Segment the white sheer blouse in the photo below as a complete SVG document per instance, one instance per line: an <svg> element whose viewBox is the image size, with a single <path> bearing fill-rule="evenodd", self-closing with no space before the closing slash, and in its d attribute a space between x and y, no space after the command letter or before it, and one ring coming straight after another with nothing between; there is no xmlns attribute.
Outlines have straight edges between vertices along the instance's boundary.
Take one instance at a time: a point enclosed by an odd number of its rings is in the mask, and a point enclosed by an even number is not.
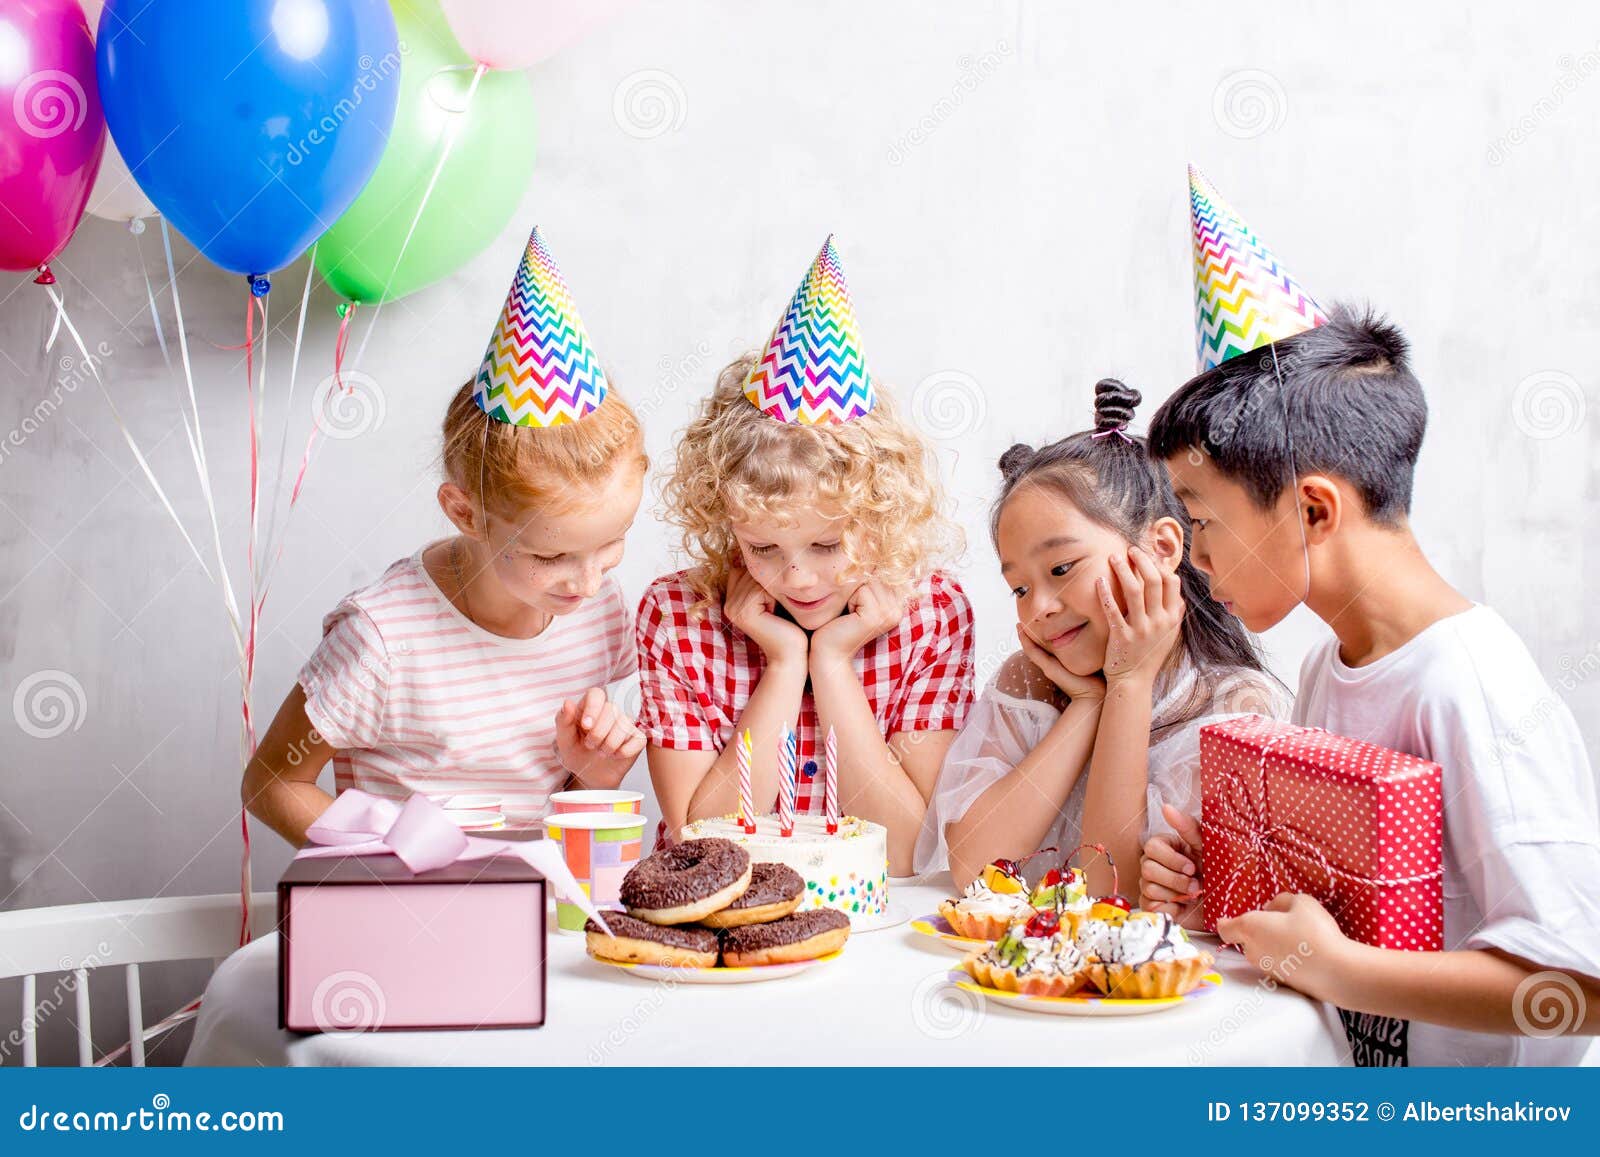
<svg viewBox="0 0 1600 1157"><path fill-rule="evenodd" d="M1199 731L1203 725L1254 712L1287 720L1292 702L1285 688L1270 675L1246 669L1231 669L1203 680L1187 661L1157 687L1148 759L1147 816L1145 837L1171 830L1161 815L1164 802L1190 814L1199 815ZM947 826L961 820L975 800L1017 766L1062 715L1053 702L1015 696L999 689L997 677L982 694L946 755L914 852L914 870L920 874L948 868ZM1059 802L1057 815L1042 845L1070 849L1079 846L1089 772L1087 763L1065 799Z"/></svg>

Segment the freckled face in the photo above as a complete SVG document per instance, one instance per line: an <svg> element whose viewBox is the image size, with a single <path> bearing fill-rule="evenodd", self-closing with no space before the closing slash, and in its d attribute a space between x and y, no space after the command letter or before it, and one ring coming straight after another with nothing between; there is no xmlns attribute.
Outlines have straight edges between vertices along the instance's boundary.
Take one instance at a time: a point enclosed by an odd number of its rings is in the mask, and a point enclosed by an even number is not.
<svg viewBox="0 0 1600 1157"><path fill-rule="evenodd" d="M604 575L621 563L625 536L634 519L642 497L643 474L632 470L617 470L589 502L558 513L528 510L509 520L493 515L488 518L487 537L492 559L490 570L504 590L516 600L551 615L569 614L598 591Z"/></svg>

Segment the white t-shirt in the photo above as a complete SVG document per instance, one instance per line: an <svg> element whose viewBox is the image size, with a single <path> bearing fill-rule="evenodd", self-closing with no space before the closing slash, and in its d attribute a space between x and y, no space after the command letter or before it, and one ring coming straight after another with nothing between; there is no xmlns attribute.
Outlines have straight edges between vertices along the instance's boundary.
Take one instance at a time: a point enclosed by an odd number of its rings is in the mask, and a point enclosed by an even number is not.
<svg viewBox="0 0 1600 1157"><path fill-rule="evenodd" d="M1192 816L1200 813L1199 774L1199 734L1201 727L1252 712L1283 719L1289 712L1289 697L1279 683L1266 674L1248 669L1214 671L1203 681L1187 661L1157 689L1152 707L1153 733L1148 751L1146 827L1142 838L1171 831L1160 810L1165 802ZM1062 712L1051 703L1009 694L998 687L998 677L982 694L947 753L914 850L913 869L920 874L941 871L948 867L947 832L991 786L1013 771L1052 728ZM1065 800L1051 801L1058 811L1041 846L1056 846L1067 852L1082 843L1082 823L1089 775L1081 772ZM1136 890L1138 881L1124 879L1124 890ZM1177 717L1182 721L1163 727L1163 721Z"/></svg>
<svg viewBox="0 0 1600 1157"><path fill-rule="evenodd" d="M1336 637L1309 653L1302 667L1294 721L1432 760L1443 767L1444 827L1444 933L1446 950L1496 948L1541 965L1600 977L1600 823L1595 778L1572 713L1543 677L1524 643L1493 609L1477 605L1430 626L1394 652L1357 669L1340 662ZM1583 1063L1593 1037L1482 1034L1411 1022L1408 1059L1412 1065L1570 1065ZM1561 990L1550 985L1531 993L1540 1003L1524 1011L1534 1029L1549 1025Z"/></svg>

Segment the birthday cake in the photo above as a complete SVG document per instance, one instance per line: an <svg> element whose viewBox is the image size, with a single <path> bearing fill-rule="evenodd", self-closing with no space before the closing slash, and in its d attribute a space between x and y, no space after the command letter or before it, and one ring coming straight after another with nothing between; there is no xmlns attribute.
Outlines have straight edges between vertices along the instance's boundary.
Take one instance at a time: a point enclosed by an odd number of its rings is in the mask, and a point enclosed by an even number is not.
<svg viewBox="0 0 1600 1157"><path fill-rule="evenodd" d="M778 815L759 816L754 833L745 833L737 814L691 822L681 830L681 839L723 838L747 849L753 862L785 863L801 875L807 888L799 910L830 908L846 913L854 928L882 916L887 910L887 828L869 821L847 816L838 820L838 833L828 834L826 818L820 815L796 815L792 837L782 836Z"/></svg>

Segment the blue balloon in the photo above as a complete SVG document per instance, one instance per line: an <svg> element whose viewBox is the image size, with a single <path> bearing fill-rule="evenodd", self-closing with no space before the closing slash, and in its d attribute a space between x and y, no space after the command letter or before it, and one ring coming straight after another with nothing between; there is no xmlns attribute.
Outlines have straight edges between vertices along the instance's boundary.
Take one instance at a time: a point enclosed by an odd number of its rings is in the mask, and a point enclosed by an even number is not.
<svg viewBox="0 0 1600 1157"><path fill-rule="evenodd" d="M282 269L304 252L355 200L379 161L395 116L403 50L386 0L107 0L96 41L99 89L111 135L142 189L161 213L211 261L236 274L259 275Z"/></svg>

